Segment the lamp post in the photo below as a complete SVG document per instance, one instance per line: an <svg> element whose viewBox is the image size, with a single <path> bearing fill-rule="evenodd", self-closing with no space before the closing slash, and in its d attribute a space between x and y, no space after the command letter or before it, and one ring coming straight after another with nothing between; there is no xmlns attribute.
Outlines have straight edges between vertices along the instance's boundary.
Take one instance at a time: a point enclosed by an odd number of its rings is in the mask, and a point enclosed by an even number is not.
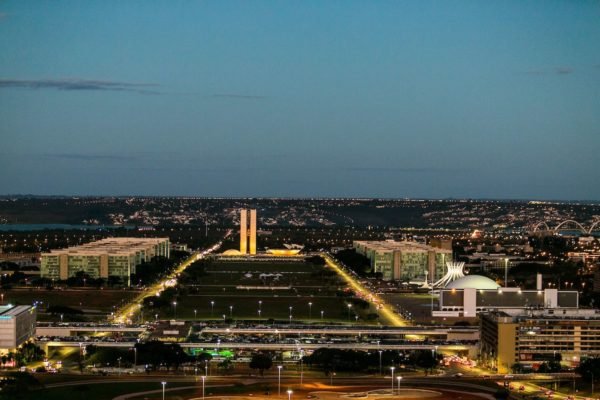
<svg viewBox="0 0 600 400"><path fill-rule="evenodd" d="M201 377L202 381L202 396L203 400L205 399L205 382L206 376L203 376Z"/></svg>
<svg viewBox="0 0 600 400"><path fill-rule="evenodd" d="M174 319L176 319L177 318L176 311L177 302L176 301L172 301L174 302L172 303L174 308Z"/></svg>
<svg viewBox="0 0 600 400"><path fill-rule="evenodd" d="M233 305L231 305L229 306L230 312L230 318L232 318Z"/></svg>
<svg viewBox="0 0 600 400"><path fill-rule="evenodd" d="M347 304L348 312L348 320L350 323L350 313L352 305L349 303Z"/></svg>
<svg viewBox="0 0 600 400"><path fill-rule="evenodd" d="M293 392L291 389L288 389L287 392L288 396L288 400L291 400L291 396Z"/></svg>
<svg viewBox="0 0 600 400"><path fill-rule="evenodd" d="M396 386L398 387L397 392L399 396L400 394L401 382L402 378L403 377L399 376L397 378L398 385Z"/></svg>
<svg viewBox="0 0 600 400"><path fill-rule="evenodd" d="M382 375L382 350L378 350L379 354L379 374ZM378 340L378 344L379 346L379 342Z"/></svg>
<svg viewBox="0 0 600 400"><path fill-rule="evenodd" d="M313 319L312 318L312 302L310 302L308 303L309 307L309 320Z"/></svg>
<svg viewBox="0 0 600 400"><path fill-rule="evenodd" d="M197 309L194 309L194 319L197 319Z"/></svg>
<svg viewBox="0 0 600 400"><path fill-rule="evenodd" d="M303 358L304 352L301 348L300 353L300 362L301 366L300 377L300 383L302 386L303 382Z"/></svg>
<svg viewBox="0 0 600 400"><path fill-rule="evenodd" d="M324 313L324 312L322 309L320 312L321 317L321 321L323 321Z"/></svg>
<svg viewBox="0 0 600 400"><path fill-rule="evenodd" d="M504 259L505 263L505 273L504 286L507 287L508 287L508 258L506 258Z"/></svg>
<svg viewBox="0 0 600 400"><path fill-rule="evenodd" d="M161 383L162 387L162 400L165 400L165 387L167 383L166 381L162 381Z"/></svg>
<svg viewBox="0 0 600 400"><path fill-rule="evenodd" d="M215 302L214 301L210 301L211 307L211 319L213 316L214 306Z"/></svg>
<svg viewBox="0 0 600 400"><path fill-rule="evenodd" d="M278 396L282 395L281 394L281 375L282 365L279 365L277 366L278 370Z"/></svg>
<svg viewBox="0 0 600 400"><path fill-rule="evenodd" d="M394 392L394 373L395 367L391 366L393 367L390 367L391 371L391 382L392 396Z"/></svg>

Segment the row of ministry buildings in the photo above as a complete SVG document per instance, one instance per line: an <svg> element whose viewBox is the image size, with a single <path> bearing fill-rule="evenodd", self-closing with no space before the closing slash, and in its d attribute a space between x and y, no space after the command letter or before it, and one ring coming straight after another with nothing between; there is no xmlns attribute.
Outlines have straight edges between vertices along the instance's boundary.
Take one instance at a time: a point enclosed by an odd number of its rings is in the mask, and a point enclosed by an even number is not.
<svg viewBox="0 0 600 400"><path fill-rule="evenodd" d="M143 263L157 256L169 258L170 254L170 244L168 238L108 238L78 246L42 253L41 258L41 277L56 280L65 280L82 272L92 278L107 278L112 276L127 279L136 272L136 267Z"/></svg>

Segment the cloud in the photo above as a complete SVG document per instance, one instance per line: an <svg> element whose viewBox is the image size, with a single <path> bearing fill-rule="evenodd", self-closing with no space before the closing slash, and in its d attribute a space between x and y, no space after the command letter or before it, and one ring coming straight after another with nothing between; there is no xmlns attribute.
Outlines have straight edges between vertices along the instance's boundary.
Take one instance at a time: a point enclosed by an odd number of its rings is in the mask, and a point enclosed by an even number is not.
<svg viewBox="0 0 600 400"><path fill-rule="evenodd" d="M348 171L359 172L379 172L402 173L426 173L449 172L454 172L458 171L457 169L445 168L421 167L349 167L344 169Z"/></svg>
<svg viewBox="0 0 600 400"><path fill-rule="evenodd" d="M530 70L525 72L525 74L530 75L538 75L536 76L552 74L565 75L566 75L570 74L574 72L574 68L568 66L565 66L561 67L556 67L553 69L536 69Z"/></svg>
<svg viewBox="0 0 600 400"><path fill-rule="evenodd" d="M224 98L245 99L263 99L267 98L267 96L257 95L253 95L233 94L229 94L225 93L223 94L214 94L210 97L217 98Z"/></svg>
<svg viewBox="0 0 600 400"><path fill-rule="evenodd" d="M41 89L52 89L72 91L112 91L133 92L143 94L161 94L153 89L151 89L160 86L152 83L135 83L112 81L81 79L73 78L75 79L35 79L31 80L13 79L0 79L0 89L6 88Z"/></svg>
<svg viewBox="0 0 600 400"><path fill-rule="evenodd" d="M136 157L119 155L103 154L74 153L59 153L55 154L44 154L45 157L73 160L80 160L89 161L98 160L121 161L127 161L134 160Z"/></svg>
<svg viewBox="0 0 600 400"><path fill-rule="evenodd" d="M562 75L566 74L570 74L574 71L573 68L569 67L557 67L555 70L556 73Z"/></svg>

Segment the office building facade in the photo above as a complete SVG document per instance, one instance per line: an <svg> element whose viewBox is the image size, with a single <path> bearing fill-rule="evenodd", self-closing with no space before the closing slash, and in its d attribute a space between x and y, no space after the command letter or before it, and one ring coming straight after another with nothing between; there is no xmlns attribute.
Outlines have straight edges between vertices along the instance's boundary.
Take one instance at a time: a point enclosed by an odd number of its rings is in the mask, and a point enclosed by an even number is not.
<svg viewBox="0 0 600 400"><path fill-rule="evenodd" d="M409 281L427 278L428 283L434 281L440 278L444 275L446 262L452 260L452 251L447 249L439 248L419 243L404 241L400 242L394 241L354 241L353 246L357 253L361 254L370 259L373 272L381 273L384 280L405 280Z"/></svg>
<svg viewBox="0 0 600 400"><path fill-rule="evenodd" d="M25 305L15 306L8 305L4 306L0 306L0 353L6 353L15 349L27 341L35 336L36 322L37 315L35 306Z"/></svg>
<svg viewBox="0 0 600 400"><path fill-rule="evenodd" d="M256 255L256 243L257 235L256 237L257 214L255 209L246 210L248 209L240 209L240 254L247 254Z"/></svg>
<svg viewBox="0 0 600 400"><path fill-rule="evenodd" d="M49 252L41 254L41 277L56 280L64 280L77 275L80 271L93 278L106 278L113 276L128 279L130 275L135 273L138 265L158 256L169 258L170 254L169 238L108 238L87 244Z"/></svg>
<svg viewBox="0 0 600 400"><path fill-rule="evenodd" d="M542 363L555 360L558 353L562 358L562 363L570 367L575 367L582 359L600 356L600 310L588 309L546 309L542 310L523 310L519 315L512 315L506 312L494 312L481 315L481 338L480 357L484 365L494 369L499 373L511 373L516 363L526 370L536 370Z"/></svg>

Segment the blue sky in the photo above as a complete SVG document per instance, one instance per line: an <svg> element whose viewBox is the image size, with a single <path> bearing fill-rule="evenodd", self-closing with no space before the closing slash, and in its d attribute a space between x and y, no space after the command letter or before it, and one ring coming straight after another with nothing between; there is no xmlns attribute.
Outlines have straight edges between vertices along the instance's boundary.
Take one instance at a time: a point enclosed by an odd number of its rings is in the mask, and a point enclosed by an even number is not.
<svg viewBox="0 0 600 400"><path fill-rule="evenodd" d="M528 198L535 199L600 199L600 2L596 1L154 1L3 1L0 5L0 193L103 195L305 196Z"/></svg>

